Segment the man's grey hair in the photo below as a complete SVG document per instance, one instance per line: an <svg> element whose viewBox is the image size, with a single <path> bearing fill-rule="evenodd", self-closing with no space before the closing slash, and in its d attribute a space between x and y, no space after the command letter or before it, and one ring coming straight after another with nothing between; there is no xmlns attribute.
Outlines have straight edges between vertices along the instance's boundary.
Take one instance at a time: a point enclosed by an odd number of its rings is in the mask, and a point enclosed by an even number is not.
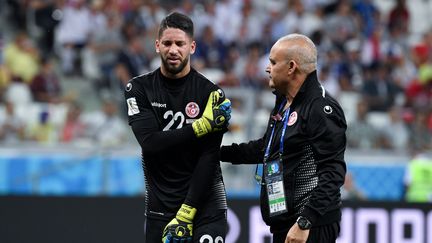
<svg viewBox="0 0 432 243"><path fill-rule="evenodd" d="M305 73L309 73L315 70L317 66L317 49L315 45L311 39L304 35L295 33L291 34L281 37L277 42L289 42L290 44L287 51L288 55L287 58L295 60L298 63L300 71Z"/></svg>

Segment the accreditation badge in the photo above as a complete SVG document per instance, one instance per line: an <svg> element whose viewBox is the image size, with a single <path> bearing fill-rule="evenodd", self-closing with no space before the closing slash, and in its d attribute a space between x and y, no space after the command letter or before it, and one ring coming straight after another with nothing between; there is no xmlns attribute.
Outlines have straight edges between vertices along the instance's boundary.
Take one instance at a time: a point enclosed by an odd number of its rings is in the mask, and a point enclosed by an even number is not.
<svg viewBox="0 0 432 243"><path fill-rule="evenodd" d="M270 217L284 213L288 211L287 208L283 180L282 165L280 161L276 160L265 163L265 183L268 199L268 203L269 207Z"/></svg>

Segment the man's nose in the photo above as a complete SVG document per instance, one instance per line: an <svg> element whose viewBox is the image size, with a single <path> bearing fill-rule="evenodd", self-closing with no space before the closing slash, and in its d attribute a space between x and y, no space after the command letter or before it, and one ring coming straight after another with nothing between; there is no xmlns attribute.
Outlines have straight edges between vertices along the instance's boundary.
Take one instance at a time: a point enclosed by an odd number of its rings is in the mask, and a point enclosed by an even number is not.
<svg viewBox="0 0 432 243"><path fill-rule="evenodd" d="M170 54L176 54L178 51L178 46L174 44L170 46L169 51Z"/></svg>

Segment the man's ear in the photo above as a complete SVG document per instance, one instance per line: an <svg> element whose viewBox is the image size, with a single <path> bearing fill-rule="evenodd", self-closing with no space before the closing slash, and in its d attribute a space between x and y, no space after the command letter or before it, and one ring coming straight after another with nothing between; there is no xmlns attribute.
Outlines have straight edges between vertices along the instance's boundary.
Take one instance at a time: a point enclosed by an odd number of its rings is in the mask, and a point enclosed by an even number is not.
<svg viewBox="0 0 432 243"><path fill-rule="evenodd" d="M297 66L296 62L292 60L290 60L288 66L289 71L288 71L290 74L294 72Z"/></svg>
<svg viewBox="0 0 432 243"><path fill-rule="evenodd" d="M160 44L158 39L157 41L156 39L155 44L155 49L156 53L159 53L160 52L159 45Z"/></svg>
<svg viewBox="0 0 432 243"><path fill-rule="evenodd" d="M191 46L190 54L194 54L196 49L196 42L194 41L192 41Z"/></svg>

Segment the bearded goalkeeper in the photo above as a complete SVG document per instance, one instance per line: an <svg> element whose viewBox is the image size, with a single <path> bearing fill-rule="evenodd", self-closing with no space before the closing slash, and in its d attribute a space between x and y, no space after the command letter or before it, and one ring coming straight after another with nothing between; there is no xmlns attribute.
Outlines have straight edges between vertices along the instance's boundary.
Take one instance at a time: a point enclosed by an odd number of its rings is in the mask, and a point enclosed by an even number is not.
<svg viewBox="0 0 432 243"><path fill-rule="evenodd" d="M161 66L152 72L134 78L125 86L125 96L128 109L128 120L134 134L142 149L142 163L146 185L145 243L194 242L223 242L227 231L227 223L226 212L227 208L226 197L219 161L219 149L223 134L227 129L232 106L220 88L190 66L190 55L194 53L196 44L193 38L193 23L190 18L182 14L174 12L165 17L161 22L155 46L156 52L161 56Z"/></svg>

